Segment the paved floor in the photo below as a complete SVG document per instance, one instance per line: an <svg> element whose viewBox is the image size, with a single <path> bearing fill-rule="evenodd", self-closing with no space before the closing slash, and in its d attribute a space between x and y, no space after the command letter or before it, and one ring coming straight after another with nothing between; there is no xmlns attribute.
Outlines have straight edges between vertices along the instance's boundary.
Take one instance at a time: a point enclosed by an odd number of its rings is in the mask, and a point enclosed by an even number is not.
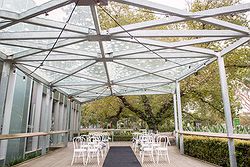
<svg viewBox="0 0 250 167"><path fill-rule="evenodd" d="M64 148L51 152L50 153L46 155L27 162L22 164L18 165L18 167L70 167L70 166L72 155L73 148L71 143L69 143L68 147ZM213 167L213 165L206 163L190 157L186 156L180 155L177 148L174 146L170 146L169 148L170 164L161 160L159 164L154 164L154 163L150 161L150 159L146 157L144 161L143 167ZM131 142L116 142L109 144L112 146L131 146ZM88 167L96 167L98 166L94 158L87 166ZM83 166L79 158L79 162L74 164L73 167L78 167ZM140 162L141 162L141 160L138 153L136 153L136 155ZM105 157L101 160L101 162L100 167L103 164Z"/></svg>

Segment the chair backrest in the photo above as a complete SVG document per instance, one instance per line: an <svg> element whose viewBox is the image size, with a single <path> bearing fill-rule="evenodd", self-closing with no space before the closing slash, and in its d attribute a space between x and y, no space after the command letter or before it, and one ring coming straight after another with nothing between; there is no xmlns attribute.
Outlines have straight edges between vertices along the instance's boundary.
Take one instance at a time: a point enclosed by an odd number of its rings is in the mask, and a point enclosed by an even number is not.
<svg viewBox="0 0 250 167"><path fill-rule="evenodd" d="M169 142L169 140L168 136L164 135L161 135L157 137L157 143L160 143L161 145L161 147L167 147Z"/></svg>
<svg viewBox="0 0 250 167"><path fill-rule="evenodd" d="M73 140L73 145L74 149L80 149L83 142L83 139L80 137L74 137Z"/></svg>
<svg viewBox="0 0 250 167"><path fill-rule="evenodd" d="M96 142L97 143L101 141L101 140L100 136L92 136L88 138L88 142Z"/></svg>
<svg viewBox="0 0 250 167"><path fill-rule="evenodd" d="M82 135L80 136L84 141L88 141L87 140L89 136L90 135Z"/></svg>

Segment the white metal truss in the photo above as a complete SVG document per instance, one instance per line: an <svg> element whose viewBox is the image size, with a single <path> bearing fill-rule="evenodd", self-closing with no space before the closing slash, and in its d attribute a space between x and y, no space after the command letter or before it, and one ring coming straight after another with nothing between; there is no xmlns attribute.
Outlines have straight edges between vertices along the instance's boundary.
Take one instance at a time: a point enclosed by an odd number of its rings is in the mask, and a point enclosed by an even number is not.
<svg viewBox="0 0 250 167"><path fill-rule="evenodd" d="M0 8L0 61L11 61L18 68L35 79L59 90L83 102L101 98L106 96L121 95L160 94L172 93L174 90L175 82L184 79L216 60L218 56L222 56L250 41L250 30L246 27L238 25L215 18L216 16L242 12L246 12L250 10L250 3L236 5L196 12L194 13L181 10L175 8L145 0L110 0L116 2L150 10L166 14L167 17L112 28L102 31L98 15L98 10L103 10L97 6L76 6L84 12L89 12L84 19L86 23L77 19L81 18L81 15L73 15L72 19L76 21L67 24L57 43L48 57L46 56L53 46L61 31L65 24L63 21L45 17L42 15L58 10L64 9L71 10L75 0L52 0L39 6L29 7L24 11L12 10ZM148 28L188 21L193 20L214 25L218 29L210 30L155 30L149 30ZM235 42L220 51L218 51L196 45L213 42L221 42L230 40ZM164 39L177 38L189 39L175 42L168 42ZM34 69L42 63L42 65L33 73Z"/></svg>

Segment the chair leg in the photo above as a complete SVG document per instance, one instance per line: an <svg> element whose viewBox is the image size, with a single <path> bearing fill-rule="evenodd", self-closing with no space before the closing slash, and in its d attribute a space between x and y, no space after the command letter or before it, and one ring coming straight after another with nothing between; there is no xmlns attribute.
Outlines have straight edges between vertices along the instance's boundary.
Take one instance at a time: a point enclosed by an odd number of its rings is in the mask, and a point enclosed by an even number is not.
<svg viewBox="0 0 250 167"><path fill-rule="evenodd" d="M99 156L99 152L97 152L97 157L98 167L100 163Z"/></svg>
<svg viewBox="0 0 250 167"><path fill-rule="evenodd" d="M74 151L71 163L71 167L73 165L75 158L75 153Z"/></svg>
<svg viewBox="0 0 250 167"><path fill-rule="evenodd" d="M169 164L170 162L169 155L168 154L168 150L166 156L167 154L167 158Z"/></svg>
<svg viewBox="0 0 250 167"><path fill-rule="evenodd" d="M143 151L141 157L142 155L142 163L143 165L144 157L144 153Z"/></svg>
<svg viewBox="0 0 250 167"><path fill-rule="evenodd" d="M82 152L82 157L83 164L84 166L85 162L84 152Z"/></svg>
<svg viewBox="0 0 250 167"><path fill-rule="evenodd" d="M89 160L90 153L88 151L87 155L86 164L85 162L86 166Z"/></svg>
<svg viewBox="0 0 250 167"><path fill-rule="evenodd" d="M160 155L158 150L157 152L157 159L156 157L157 165L159 163L159 159Z"/></svg>
<svg viewBox="0 0 250 167"><path fill-rule="evenodd" d="M154 164L155 162L153 152L152 150L151 155L152 158Z"/></svg>

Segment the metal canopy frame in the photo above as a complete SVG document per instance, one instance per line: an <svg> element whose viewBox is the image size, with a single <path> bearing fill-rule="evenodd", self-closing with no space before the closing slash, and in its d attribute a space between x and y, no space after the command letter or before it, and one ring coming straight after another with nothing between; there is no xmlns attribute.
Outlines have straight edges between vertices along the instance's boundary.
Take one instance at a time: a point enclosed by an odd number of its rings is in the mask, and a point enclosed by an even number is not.
<svg viewBox="0 0 250 167"><path fill-rule="evenodd" d="M216 16L239 12L245 12L250 10L250 3L231 6L197 12L193 13L145 0L112 0L112 1L158 12L167 13L169 17L132 24L123 26L123 29L119 26L108 30L102 30L99 22L97 6L86 6L81 9L88 10L92 26L86 26L72 23L68 23L58 42L51 53L45 61L44 58L53 45L65 23L41 16L47 13L74 4L75 0L52 0L41 5L19 12L8 10L2 7L0 11L0 61L10 61L19 69L49 86L60 90L82 102L90 101L102 97L114 95L162 94L175 92L175 83L189 76L198 70L218 59L218 56L222 56L234 49L248 42L250 38L250 30L246 27L241 26L214 18ZM148 28L182 22L189 20L194 20L217 26L219 30L149 30ZM228 40L235 39L235 42L219 52L209 49L194 46L197 44ZM171 38L174 37L195 37L195 39L175 42L164 42L163 38ZM43 65L33 73L31 72L44 61Z"/></svg>

